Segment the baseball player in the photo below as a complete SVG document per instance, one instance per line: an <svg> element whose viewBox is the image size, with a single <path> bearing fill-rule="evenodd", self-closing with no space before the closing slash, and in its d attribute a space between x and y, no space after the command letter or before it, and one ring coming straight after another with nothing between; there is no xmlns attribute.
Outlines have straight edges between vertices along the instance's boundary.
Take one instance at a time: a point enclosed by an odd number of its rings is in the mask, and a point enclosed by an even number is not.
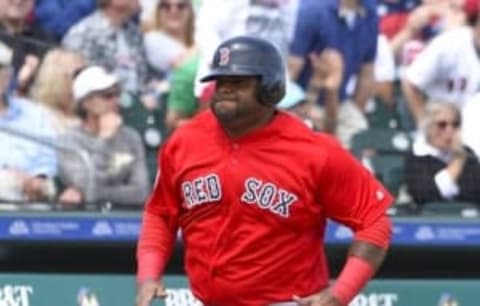
<svg viewBox="0 0 480 306"><path fill-rule="evenodd" d="M147 306L154 297L164 297L166 293L161 278L175 242L177 231L181 229L185 253L186 270L193 294L206 306L239 306L292 305L327 306L347 305L372 277L384 258L391 236L391 225L385 211L393 199L383 186L330 136L313 132L296 117L276 109L274 105L282 99L285 89L285 71L281 56L273 45L262 39L242 36L223 41L214 54L212 71L203 81L216 80L216 87L209 110L203 112L177 130L163 146L159 156L159 170L154 189L145 209L137 253L138 263L138 283L137 306ZM355 234L344 268L334 283L330 285L326 257L323 244L327 217L350 227Z"/></svg>

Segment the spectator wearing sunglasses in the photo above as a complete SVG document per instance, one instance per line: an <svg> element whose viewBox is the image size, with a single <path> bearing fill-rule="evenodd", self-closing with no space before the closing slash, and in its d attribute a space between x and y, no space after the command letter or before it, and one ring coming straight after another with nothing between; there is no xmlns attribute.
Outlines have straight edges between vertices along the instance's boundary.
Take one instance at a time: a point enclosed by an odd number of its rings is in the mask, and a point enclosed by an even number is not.
<svg viewBox="0 0 480 306"><path fill-rule="evenodd" d="M169 85L168 103L166 121L167 126L172 130L196 113L198 106L194 93L193 88L199 60L197 49L194 40L194 12L191 0L162 0L157 3L151 28L145 33L144 40L147 59L150 65L159 73L164 74Z"/></svg>
<svg viewBox="0 0 480 306"><path fill-rule="evenodd" d="M64 136L63 143L79 152L86 152L95 171L89 172L85 161L68 152L60 152L60 180L63 190L60 194L58 200L66 205L76 206L86 202L93 203L103 203L110 202L114 204L135 206L140 204L144 201L149 189L148 177L145 158L145 152L140 135L133 129L124 125L118 111L118 107L120 92L119 82L114 75L107 72L104 68L97 66L88 66L78 72L74 79L73 86L74 98L78 105L79 114L82 119L80 126L71 129Z"/></svg>
<svg viewBox="0 0 480 306"><path fill-rule="evenodd" d="M436 103L428 103L425 109L425 114L420 133L413 145L412 152L407 156L405 173L407 189L415 202L420 205L431 201L461 201L474 202L480 204L480 190L477 185L480 180L480 164L478 159L468 147L463 144L460 136L461 120L461 114L458 108L450 103L434 102Z"/></svg>

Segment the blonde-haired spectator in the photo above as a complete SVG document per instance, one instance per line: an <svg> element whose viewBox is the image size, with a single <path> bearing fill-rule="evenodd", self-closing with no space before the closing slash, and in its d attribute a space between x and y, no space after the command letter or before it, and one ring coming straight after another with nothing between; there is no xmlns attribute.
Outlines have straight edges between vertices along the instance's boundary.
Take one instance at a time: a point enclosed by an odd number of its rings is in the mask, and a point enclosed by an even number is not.
<svg viewBox="0 0 480 306"><path fill-rule="evenodd" d="M57 173L57 157L53 148L44 144L44 140L55 141L55 133L51 126L45 111L29 100L11 94L8 90L12 75L12 50L0 42L0 183L0 200L33 201L51 200L55 192L53 180Z"/></svg>
<svg viewBox="0 0 480 306"><path fill-rule="evenodd" d="M405 173L407 189L416 203L423 204L428 202L453 200L475 202L480 204L480 190L477 185L480 180L480 163L471 150L462 143L460 131L462 120L460 111L456 105L449 103L434 101L427 104L421 126L420 133L413 145L412 152L407 156Z"/></svg>
<svg viewBox="0 0 480 306"><path fill-rule="evenodd" d="M147 30L144 38L147 58L151 66L159 71L166 72L179 65L195 51L194 40L194 28L195 16L192 4L190 0L160 0L155 9L153 21L151 26Z"/></svg>
<svg viewBox="0 0 480 306"><path fill-rule="evenodd" d="M58 48L52 50L47 53L40 67L32 89L32 99L45 106L51 115L54 127L59 134L64 133L66 129L79 124L79 119L76 114L76 104L73 98L72 85L74 72L86 64L83 57L76 53Z"/></svg>
<svg viewBox="0 0 480 306"><path fill-rule="evenodd" d="M156 7L153 21L153 25L146 33L144 38L147 58L149 63L157 72L165 74L169 83L168 108L166 119L166 123L169 128L173 129L196 113L198 106L193 90L195 77L197 72L199 58L194 39L194 30L195 16L193 6L191 0L160 0Z"/></svg>

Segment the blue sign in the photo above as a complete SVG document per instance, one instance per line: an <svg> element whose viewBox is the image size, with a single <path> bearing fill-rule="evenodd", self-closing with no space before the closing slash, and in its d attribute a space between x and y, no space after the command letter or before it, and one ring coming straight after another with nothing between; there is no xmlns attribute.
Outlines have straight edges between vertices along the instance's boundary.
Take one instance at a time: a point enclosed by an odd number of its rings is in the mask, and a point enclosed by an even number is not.
<svg viewBox="0 0 480 306"><path fill-rule="evenodd" d="M393 233L393 239L392 243L396 245L409 245L442 246L446 245L455 246L480 246L480 220L477 222L466 222L461 219L455 222L435 221L427 221L423 219L418 221L406 220L394 220ZM328 227L326 239L327 243L348 243L353 237L352 231L346 227L332 222Z"/></svg>
<svg viewBox="0 0 480 306"><path fill-rule="evenodd" d="M52 216L38 215L14 215L0 216L0 240L70 241L116 241L133 242L137 240L141 225L140 215L122 216L109 215L69 216L56 215ZM393 238L393 245L423 245L428 246L432 245L471 246L480 246L480 220L466 222L463 218L455 221L439 221L427 219L394 219ZM347 244L354 238L351 230L344 226L329 221L325 239L328 244Z"/></svg>
<svg viewBox="0 0 480 306"><path fill-rule="evenodd" d="M102 241L108 240L121 241L136 241L140 228L140 217L134 217L111 218L105 217L41 217L29 216L25 217L17 216L2 216L0 219L0 239L7 240L66 240L78 241L80 240L93 241L97 240Z"/></svg>

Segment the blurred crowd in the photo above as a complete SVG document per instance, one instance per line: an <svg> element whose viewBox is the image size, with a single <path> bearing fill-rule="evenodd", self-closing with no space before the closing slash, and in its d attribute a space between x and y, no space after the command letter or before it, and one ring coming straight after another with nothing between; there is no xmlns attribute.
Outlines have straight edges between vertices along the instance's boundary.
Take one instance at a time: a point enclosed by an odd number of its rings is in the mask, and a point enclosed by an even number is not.
<svg viewBox="0 0 480 306"><path fill-rule="evenodd" d="M143 205L156 176L156 154L162 143L174 130L207 107L216 85L212 82L205 84L198 81L208 70L214 50L223 40L239 35L252 35L267 39L278 47L288 68L287 93L278 108L294 113L313 129L332 134L390 188L399 203L414 203L417 208L436 202L457 202L480 206L480 92L480 0L150 0L0 0L0 202L17 204L37 202L50 203L65 209L81 209L90 204L108 203L117 207L137 208Z"/></svg>

